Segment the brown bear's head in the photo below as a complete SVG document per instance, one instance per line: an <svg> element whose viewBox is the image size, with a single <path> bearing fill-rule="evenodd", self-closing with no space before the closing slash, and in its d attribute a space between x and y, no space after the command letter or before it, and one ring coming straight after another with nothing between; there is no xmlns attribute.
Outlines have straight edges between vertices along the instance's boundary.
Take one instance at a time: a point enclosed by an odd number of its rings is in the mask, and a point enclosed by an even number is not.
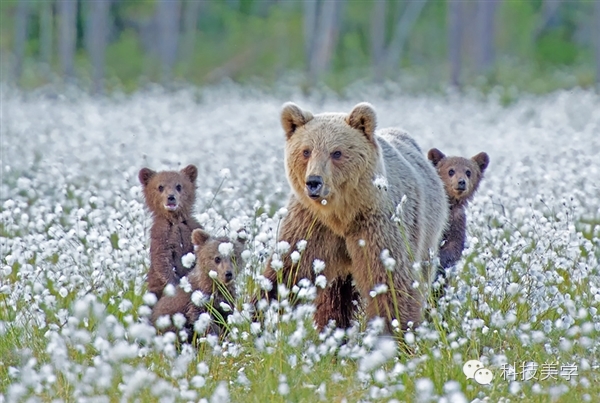
<svg viewBox="0 0 600 403"><path fill-rule="evenodd" d="M192 233L192 242L194 246L196 258L196 265L188 275L188 277L193 289L197 289L209 294L219 289L217 282L225 286L233 296L235 279L238 272L242 267L243 263L241 256L244 248L245 239L239 237L235 242L226 237L213 237L205 231L201 229L195 229Z"/></svg>
<svg viewBox="0 0 600 403"><path fill-rule="evenodd" d="M170 217L181 216L188 216L195 202L195 183L198 171L194 165L189 165L180 171L168 171L156 172L148 168L144 168L139 171L139 180L143 187L144 196L148 207L155 215L161 215Z"/></svg>
<svg viewBox="0 0 600 403"><path fill-rule="evenodd" d="M443 182L451 204L458 204L469 200L473 195L477 189L485 171L489 163L489 157L484 151L478 154L469 159L461 157L447 157L439 150L434 148L428 151L428 158L436 168L439 175Z"/></svg>
<svg viewBox="0 0 600 403"><path fill-rule="evenodd" d="M293 103L286 103L282 110L281 121L287 137L285 156L286 173L294 191L302 203L313 209L326 210L341 202L357 204L358 200L342 200L339 193L343 190L345 196L358 197L365 191L362 181L366 178L371 178L379 159L379 150L375 137L376 113L369 103L361 103L355 106L350 114L336 113L325 113L314 116L309 112L303 110Z"/></svg>

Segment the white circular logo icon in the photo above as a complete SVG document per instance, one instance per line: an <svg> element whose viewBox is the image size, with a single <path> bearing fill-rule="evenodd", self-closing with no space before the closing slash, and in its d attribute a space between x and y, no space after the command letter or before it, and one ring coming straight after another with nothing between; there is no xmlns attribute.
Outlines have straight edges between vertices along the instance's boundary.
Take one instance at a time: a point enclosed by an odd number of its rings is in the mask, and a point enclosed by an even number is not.
<svg viewBox="0 0 600 403"><path fill-rule="evenodd" d="M485 368L479 368L474 374L474 378L476 382L482 385L486 385L490 384L493 378L493 374L492 373L489 369Z"/></svg>
<svg viewBox="0 0 600 403"><path fill-rule="evenodd" d="M478 360L468 360L463 366L463 371L467 378L467 379L471 379L474 378L474 375L476 371L482 368L483 368L483 364Z"/></svg>

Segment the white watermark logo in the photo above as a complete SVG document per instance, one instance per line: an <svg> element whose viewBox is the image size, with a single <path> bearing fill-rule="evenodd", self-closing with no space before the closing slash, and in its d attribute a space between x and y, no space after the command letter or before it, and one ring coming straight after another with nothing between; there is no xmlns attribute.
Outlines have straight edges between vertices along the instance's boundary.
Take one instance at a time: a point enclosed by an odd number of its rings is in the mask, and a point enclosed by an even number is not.
<svg viewBox="0 0 600 403"><path fill-rule="evenodd" d="M474 379L478 383L482 385L486 385L490 384L493 379L493 375L491 371L484 367L483 363L478 360L468 360L463 366L463 372L468 379Z"/></svg>

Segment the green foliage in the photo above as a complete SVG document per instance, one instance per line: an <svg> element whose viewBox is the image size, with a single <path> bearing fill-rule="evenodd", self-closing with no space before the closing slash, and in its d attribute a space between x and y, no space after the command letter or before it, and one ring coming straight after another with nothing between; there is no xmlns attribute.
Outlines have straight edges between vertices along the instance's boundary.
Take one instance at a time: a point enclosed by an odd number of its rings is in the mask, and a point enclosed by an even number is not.
<svg viewBox="0 0 600 403"><path fill-rule="evenodd" d="M190 39L182 32L180 43L180 56L173 75L176 80L202 85L228 78L242 82L261 80L264 84L272 84L294 72L303 72L307 64L304 49L303 6L295 2L266 2L259 0L232 1L205 1L201 7L196 31ZM551 23L541 28L542 1L511 1L499 3L496 18L495 68L484 75L483 82L474 66L472 39L467 40L463 63L465 84L472 85L514 87L527 92L544 92L567 87L592 85L594 81L593 56L590 40L586 39L592 7L591 3L581 0L561 5ZM130 92L147 82L160 82L160 59L148 47L157 43L144 43L141 38L141 26L150 24L155 17L157 0L125 0L111 3L109 44L106 52L106 86L109 91L118 89ZM436 90L447 83L447 2L428 1L406 43L398 69L389 78L401 83L410 90ZM356 81L372 77L371 44L372 5L367 2L348 1L344 4L337 44L333 52L330 71L321 78L331 88L339 90ZM40 55L40 3L31 3L28 25L28 42L25 50L26 58L20 84L30 89L48 83L52 75L37 66ZM87 88L91 75L91 66L85 47L85 30L88 8L83 4L77 14L77 73L81 85ZM14 45L14 16L17 2L4 2L0 7L0 53L10 55ZM406 7L403 1L388 1L386 12L386 42L391 41L394 25ZM474 37L475 22L465 21L465 37ZM56 55L52 67L55 75L60 73ZM467 2L465 6L472 14L476 3ZM190 5L182 1L182 17ZM193 41L193 48L186 48L188 39ZM57 43L58 27L55 23L54 34ZM10 58L4 57L4 67L8 65ZM11 69L3 68L4 74Z"/></svg>

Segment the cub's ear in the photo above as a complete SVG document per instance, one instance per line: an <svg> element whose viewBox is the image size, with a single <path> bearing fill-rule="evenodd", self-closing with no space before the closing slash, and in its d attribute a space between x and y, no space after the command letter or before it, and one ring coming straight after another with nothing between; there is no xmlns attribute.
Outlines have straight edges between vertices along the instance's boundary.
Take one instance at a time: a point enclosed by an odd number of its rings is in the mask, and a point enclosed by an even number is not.
<svg viewBox="0 0 600 403"><path fill-rule="evenodd" d="M433 164L433 165L437 167L438 163L447 156L445 156L440 150L436 148L433 148L428 151L428 158Z"/></svg>
<svg viewBox="0 0 600 403"><path fill-rule="evenodd" d="M289 102L284 104L281 114L281 123L284 130L288 139L290 138L297 128L304 125L314 118L311 112L302 110L299 106L291 102Z"/></svg>
<svg viewBox="0 0 600 403"><path fill-rule="evenodd" d="M148 168L142 168L139 172L138 177L141 184L145 187L146 187L150 180L156 173L156 172Z"/></svg>
<svg viewBox="0 0 600 403"><path fill-rule="evenodd" d="M192 183L195 183L198 173L197 167L194 165L188 165L180 171L183 174L189 178Z"/></svg>
<svg viewBox="0 0 600 403"><path fill-rule="evenodd" d="M479 167L482 174L484 173L489 164L489 157L487 153L483 152L482 152L470 158L479 166Z"/></svg>
<svg viewBox="0 0 600 403"><path fill-rule="evenodd" d="M201 246L210 238L210 234L205 231L201 229L195 229L192 233L192 243L196 246Z"/></svg>
<svg viewBox="0 0 600 403"><path fill-rule="evenodd" d="M377 122L375 110L371 104L364 102L356 105L346 119L347 123L352 127L363 132L370 141L374 141L374 136Z"/></svg>

